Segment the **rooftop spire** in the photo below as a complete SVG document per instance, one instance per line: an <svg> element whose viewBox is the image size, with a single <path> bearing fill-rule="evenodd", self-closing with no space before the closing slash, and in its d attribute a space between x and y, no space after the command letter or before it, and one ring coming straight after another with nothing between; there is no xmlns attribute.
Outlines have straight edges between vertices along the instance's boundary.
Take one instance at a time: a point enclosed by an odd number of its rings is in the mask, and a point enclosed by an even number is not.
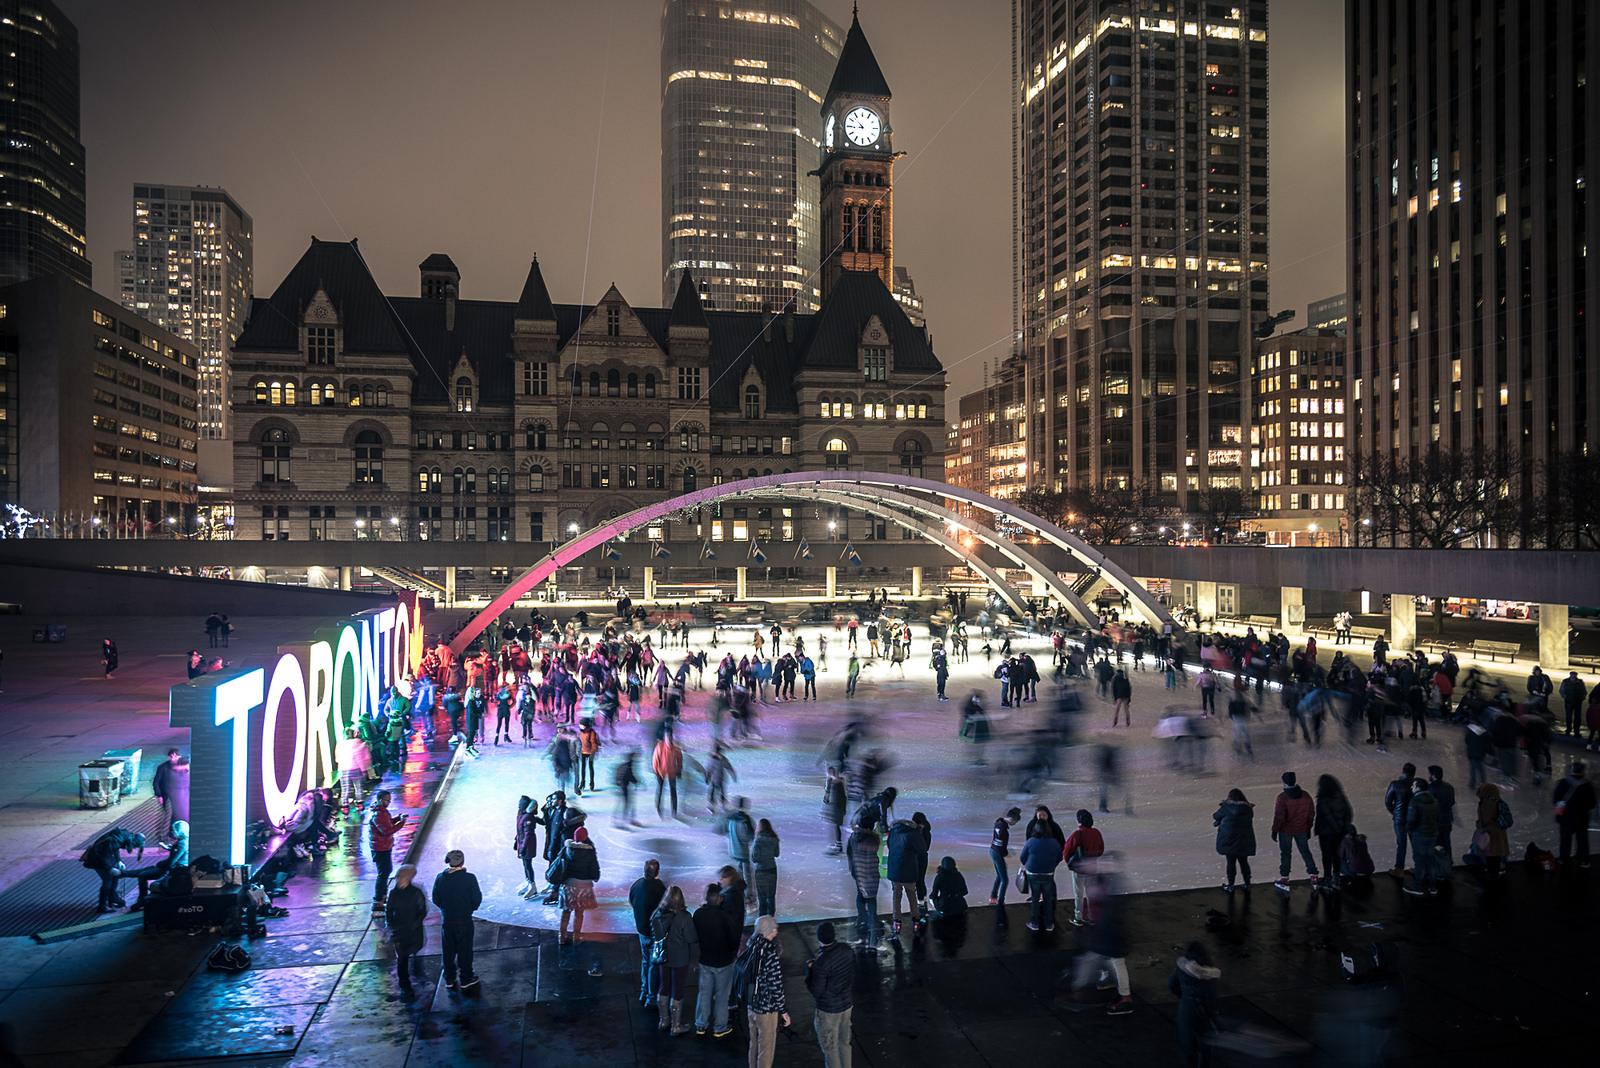
<svg viewBox="0 0 1600 1068"><path fill-rule="evenodd" d="M829 100L839 93L887 98L893 95L860 25L858 11L854 11L851 25L830 85L824 99Z"/></svg>
<svg viewBox="0 0 1600 1068"><path fill-rule="evenodd" d="M536 258L532 262L513 317L519 320L556 322L556 314Z"/></svg>

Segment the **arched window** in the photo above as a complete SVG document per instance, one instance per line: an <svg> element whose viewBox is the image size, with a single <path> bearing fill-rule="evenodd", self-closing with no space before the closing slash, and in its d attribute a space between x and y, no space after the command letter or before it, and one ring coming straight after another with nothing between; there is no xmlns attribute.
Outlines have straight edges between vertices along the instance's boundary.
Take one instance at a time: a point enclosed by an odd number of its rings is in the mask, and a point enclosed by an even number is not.
<svg viewBox="0 0 1600 1068"><path fill-rule="evenodd" d="M372 386L366 386L361 389L362 406L370 407L375 406L376 400L376 392ZM470 383L468 387L469 394L464 411L471 411L470 387Z"/></svg>
<svg viewBox="0 0 1600 1068"><path fill-rule="evenodd" d="M475 468L468 467L465 473L465 492L468 494L476 494L477 490L477 474Z"/></svg>
<svg viewBox="0 0 1600 1068"><path fill-rule="evenodd" d="M656 376L652 373L645 374L645 398L656 398Z"/></svg>
<svg viewBox="0 0 1600 1068"><path fill-rule="evenodd" d="M828 440L825 444L824 469L829 470L847 470L850 465L850 456L849 445L844 439L836 437Z"/></svg>
<svg viewBox="0 0 1600 1068"><path fill-rule="evenodd" d="M321 387L323 391L323 400L324 404L334 404L336 391L333 383L326 383Z"/></svg>
<svg viewBox="0 0 1600 1068"><path fill-rule="evenodd" d="M688 493L697 490L697 472L692 468L687 468L683 473L683 492Z"/></svg>
<svg viewBox="0 0 1600 1068"><path fill-rule="evenodd" d="M526 431L526 448L530 450L543 450L547 449L548 429L546 424L540 422Z"/></svg>
<svg viewBox="0 0 1600 1068"><path fill-rule="evenodd" d="M760 392L758 386L750 385L745 389L744 406L744 416L748 419L758 419L760 415Z"/></svg>
<svg viewBox="0 0 1600 1068"><path fill-rule="evenodd" d="M457 411L468 412L473 411L473 392L471 378L463 376L456 380L455 395Z"/></svg>
<svg viewBox="0 0 1600 1068"><path fill-rule="evenodd" d="M639 376L635 373L629 373L627 381L627 397L638 397L639 393Z"/></svg>
<svg viewBox="0 0 1600 1068"><path fill-rule="evenodd" d="M429 491L434 494L438 494L442 493L442 469L438 467L433 467L429 473L430 480Z"/></svg>
<svg viewBox="0 0 1600 1068"><path fill-rule="evenodd" d="M266 381L258 381L254 384L255 404L265 404L269 403L269 389Z"/></svg>
<svg viewBox="0 0 1600 1068"><path fill-rule="evenodd" d="M290 437L287 431L280 428L270 428L262 436L260 449L261 471L261 482L265 483L292 482Z"/></svg>
<svg viewBox="0 0 1600 1068"><path fill-rule="evenodd" d="M724 480L723 471L719 468L713 468L710 473L711 483L714 486L722 484Z"/></svg>
<svg viewBox="0 0 1600 1068"><path fill-rule="evenodd" d="M359 432L355 439L355 482L382 483L383 453L382 439L377 432L370 430Z"/></svg>
<svg viewBox="0 0 1600 1068"><path fill-rule="evenodd" d="M909 476L922 477L924 469L924 453L922 445L918 441L911 440L903 443L900 460L903 474Z"/></svg>
<svg viewBox="0 0 1600 1068"><path fill-rule="evenodd" d="M461 494L463 490L464 473L462 468L458 467L453 470L453 493L457 495Z"/></svg>
<svg viewBox="0 0 1600 1068"><path fill-rule="evenodd" d="M581 372L578 368L574 367L572 374L571 387L571 395L578 396L582 394L582 376Z"/></svg>
<svg viewBox="0 0 1600 1068"><path fill-rule="evenodd" d="M600 395L600 376L598 371L594 371L590 373L589 382L589 396L596 397Z"/></svg>
<svg viewBox="0 0 1600 1068"><path fill-rule="evenodd" d="M270 403L274 405L280 405L283 403L282 390L282 384L277 381L272 381L269 386L270 394Z"/></svg>
<svg viewBox="0 0 1600 1068"><path fill-rule="evenodd" d="M544 471L540 468L533 468L529 474L529 493L542 493L544 489Z"/></svg>
<svg viewBox="0 0 1600 1068"><path fill-rule="evenodd" d="M288 405L292 405L296 404L296 383L293 381L286 381L284 387L284 403Z"/></svg>
<svg viewBox="0 0 1600 1068"><path fill-rule="evenodd" d="M607 371L607 388L606 395L609 397L621 397L620 378L620 372L615 369Z"/></svg>

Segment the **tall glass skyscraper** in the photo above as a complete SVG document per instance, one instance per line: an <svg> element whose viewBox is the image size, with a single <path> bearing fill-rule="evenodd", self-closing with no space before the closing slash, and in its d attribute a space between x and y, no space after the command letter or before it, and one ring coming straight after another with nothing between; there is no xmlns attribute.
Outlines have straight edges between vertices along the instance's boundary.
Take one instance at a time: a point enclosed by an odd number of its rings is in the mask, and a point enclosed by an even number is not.
<svg viewBox="0 0 1600 1068"><path fill-rule="evenodd" d="M133 188L132 300L120 282L119 300L131 310L200 347L199 429L203 483L217 485L205 476L221 479L231 476L231 442L228 424L228 359L232 343L243 330L252 291L253 225L251 218L225 190L210 186L137 185ZM207 442L219 442L227 448L211 450ZM223 461L228 462L212 469L207 460Z"/></svg>
<svg viewBox="0 0 1600 1068"><path fill-rule="evenodd" d="M748 311L795 301L797 312L814 311L820 304L818 178L810 174L821 162L823 131L821 105L844 41L844 31L805 0L769 0L756 10L742 0L665 0L661 42L662 125L663 305L671 305L685 269L690 271L707 309Z"/></svg>
<svg viewBox="0 0 1600 1068"><path fill-rule="evenodd" d="M79 48L76 28L50 0L0 0L0 56L6 57L5 88L0 97L0 217L0 286L50 274L65 274L86 285L93 284L86 244L85 150L80 140Z"/></svg>
<svg viewBox="0 0 1600 1068"><path fill-rule="evenodd" d="M1069 5L1043 0L1013 0L1014 73L1016 337L1026 364L1028 485L1050 488L1091 485L1139 492L1166 506L1184 506L1207 490L1250 491L1246 435L1253 325L1267 316L1268 213L1267 5L1260 0L1221 5L1184 0L1091 0Z"/></svg>

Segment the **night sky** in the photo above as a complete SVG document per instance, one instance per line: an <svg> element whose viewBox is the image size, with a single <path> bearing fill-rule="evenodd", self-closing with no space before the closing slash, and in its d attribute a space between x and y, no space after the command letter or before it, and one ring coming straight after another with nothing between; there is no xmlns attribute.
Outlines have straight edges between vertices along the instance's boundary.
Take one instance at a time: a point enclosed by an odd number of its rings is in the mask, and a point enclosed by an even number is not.
<svg viewBox="0 0 1600 1068"><path fill-rule="evenodd" d="M658 0L471 0L444 5L410 0L243 3L57 0L81 33L83 138L88 152L89 242L98 291L115 292L114 250L130 246L132 185L137 182L224 186L254 218L256 291L269 294L314 236L356 239L386 293L415 295L418 263L431 252L447 252L461 269L463 298L516 300L530 257L537 255L557 302L592 302L612 283L636 306L660 304L660 13ZM1011 241L1010 4L1005 0L861 0L862 24L892 88L897 150L895 255L915 278L954 397L979 385L983 364L1008 353L1012 302ZM1297 309L1344 289L1342 5L1310 0L1274 0L1271 6L1271 307ZM851 0L815 0L837 23L849 25Z"/></svg>

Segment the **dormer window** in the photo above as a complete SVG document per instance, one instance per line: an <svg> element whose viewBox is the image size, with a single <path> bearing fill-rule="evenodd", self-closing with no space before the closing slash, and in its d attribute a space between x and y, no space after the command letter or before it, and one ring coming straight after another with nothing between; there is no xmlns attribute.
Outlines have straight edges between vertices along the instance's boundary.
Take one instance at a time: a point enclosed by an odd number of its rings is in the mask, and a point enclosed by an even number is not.
<svg viewBox="0 0 1600 1068"><path fill-rule="evenodd" d="M754 420L760 418L760 396L759 387L750 384L745 391L744 404L744 418Z"/></svg>
<svg viewBox="0 0 1600 1068"><path fill-rule="evenodd" d="M868 347L863 349L863 367L865 381L887 381L888 348L879 347Z"/></svg>
<svg viewBox="0 0 1600 1068"><path fill-rule="evenodd" d="M324 366L331 366L335 364L336 345L336 328L329 326L307 326L306 331L306 356L308 364Z"/></svg>
<svg viewBox="0 0 1600 1068"><path fill-rule="evenodd" d="M606 312L606 336L615 337L620 336L621 316L619 307L607 307Z"/></svg>
<svg viewBox="0 0 1600 1068"><path fill-rule="evenodd" d="M463 376L456 379L455 396L455 407L458 412L471 412L474 406L473 383L469 377Z"/></svg>

